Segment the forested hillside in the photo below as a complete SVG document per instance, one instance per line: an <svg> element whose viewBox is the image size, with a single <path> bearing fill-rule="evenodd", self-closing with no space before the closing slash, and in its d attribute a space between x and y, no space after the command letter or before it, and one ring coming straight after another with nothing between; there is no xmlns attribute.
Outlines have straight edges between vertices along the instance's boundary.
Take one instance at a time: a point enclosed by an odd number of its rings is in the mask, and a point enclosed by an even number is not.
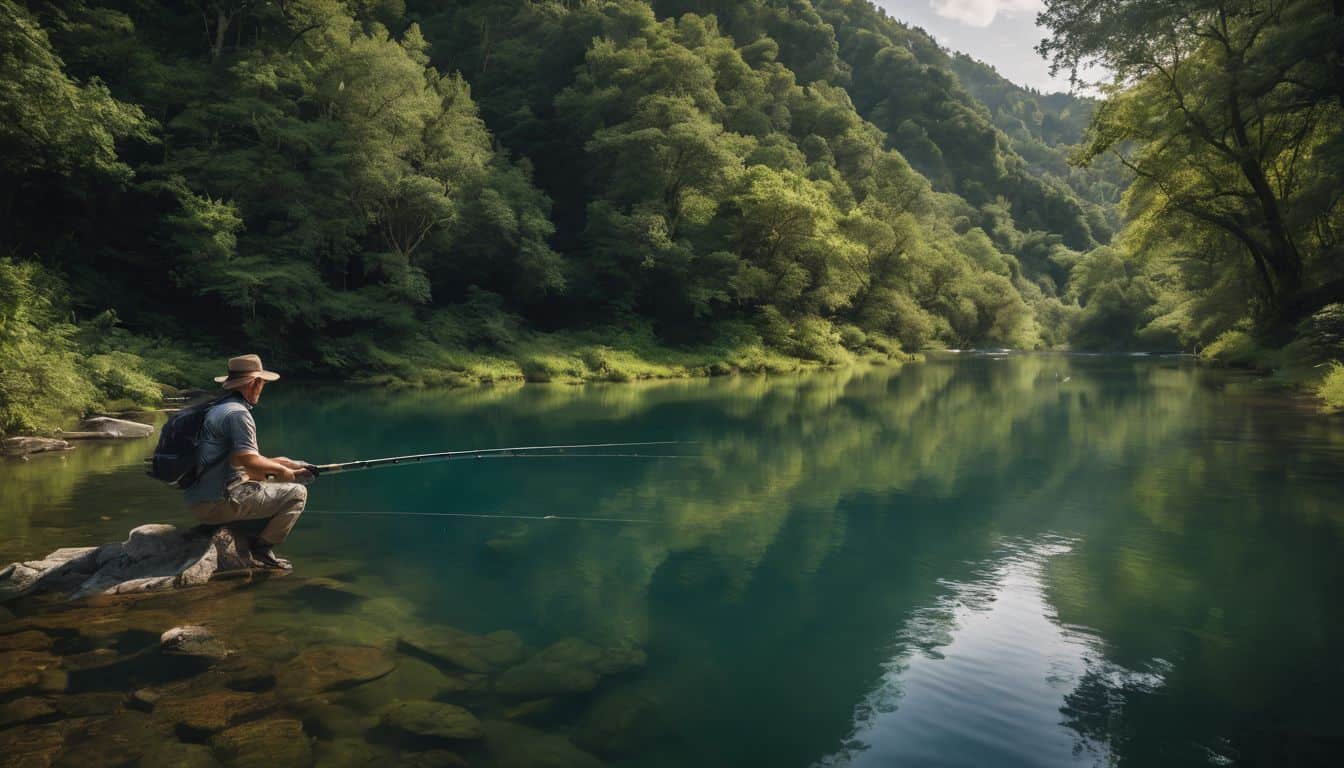
<svg viewBox="0 0 1344 768"><path fill-rule="evenodd" d="M1040 98L958 62L923 33L889 19L866 2L436 2L204 0L198 3L0 1L4 57L0 96L6 302L3 315L4 429L48 423L60 412L111 398L147 399L157 382L188 383L202 374L191 362L248 348L288 371L432 382L512 378L602 378L790 366L790 360L838 362L868 351L918 350L929 345L1055 346L1066 343L1079 309L1064 287L1077 254L1110 239L1121 175L1071 169L1064 160L1093 104L1067 96Z"/></svg>
<svg viewBox="0 0 1344 768"><path fill-rule="evenodd" d="M1041 52L1065 70L1097 63L1116 78L1099 99L1027 91L862 0L461 0L201 0L189 4L135 0L0 1L0 430L35 427L106 400L152 401L160 385L200 382L204 361L251 348L291 373L417 383L599 379L776 369L941 346L1197 349L1268 368L1344 355L1340 236L1344 170L1340 6L1297 0L1193 0L1178 10L1157 0L1120 0L1102 12L1079 0L1049 0Z"/></svg>

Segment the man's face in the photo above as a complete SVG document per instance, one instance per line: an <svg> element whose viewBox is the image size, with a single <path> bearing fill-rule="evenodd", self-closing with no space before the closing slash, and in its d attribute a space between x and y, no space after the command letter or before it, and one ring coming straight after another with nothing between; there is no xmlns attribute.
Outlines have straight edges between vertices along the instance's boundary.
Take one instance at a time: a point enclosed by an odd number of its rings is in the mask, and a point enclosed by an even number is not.
<svg viewBox="0 0 1344 768"><path fill-rule="evenodd" d="M254 405L258 402L266 381L258 377L253 379L246 387L242 388L241 392L247 401Z"/></svg>

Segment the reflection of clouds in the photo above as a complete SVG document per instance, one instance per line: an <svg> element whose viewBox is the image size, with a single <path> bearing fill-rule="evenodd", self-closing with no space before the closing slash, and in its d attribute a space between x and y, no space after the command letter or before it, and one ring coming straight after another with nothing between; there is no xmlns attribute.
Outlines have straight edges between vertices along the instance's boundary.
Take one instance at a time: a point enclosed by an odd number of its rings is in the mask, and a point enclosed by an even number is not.
<svg viewBox="0 0 1344 768"><path fill-rule="evenodd" d="M1101 686L1125 682L1157 688L1163 681L1159 671L1138 675L1098 660L1097 639L1085 630L1060 624L1044 596L1044 571L1049 560L1070 551L1072 540L1047 535L1035 541L1008 541L993 557L976 565L967 579L942 581L945 592L931 603L913 610L893 641L893 654L878 685L855 710L854 730L837 751L819 763L825 766L856 766L904 764L976 765L997 764L1064 765L1104 763L1109 759L1108 735L1104 729L1075 730L1073 722L1060 723L1061 704L1066 712L1077 702L1090 703Z"/></svg>

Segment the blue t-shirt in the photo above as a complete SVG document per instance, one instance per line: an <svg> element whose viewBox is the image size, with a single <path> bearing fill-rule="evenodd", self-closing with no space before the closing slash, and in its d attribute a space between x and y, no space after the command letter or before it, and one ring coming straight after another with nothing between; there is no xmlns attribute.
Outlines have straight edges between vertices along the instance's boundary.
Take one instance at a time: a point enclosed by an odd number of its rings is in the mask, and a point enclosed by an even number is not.
<svg viewBox="0 0 1344 768"><path fill-rule="evenodd" d="M251 411L252 406L239 394L235 394L210 409L204 421L198 455L199 466L203 467L221 458L242 452L259 453L255 424ZM228 488L242 478L242 473L225 458L201 474L197 481L185 490L184 497L188 505L221 500L226 497Z"/></svg>

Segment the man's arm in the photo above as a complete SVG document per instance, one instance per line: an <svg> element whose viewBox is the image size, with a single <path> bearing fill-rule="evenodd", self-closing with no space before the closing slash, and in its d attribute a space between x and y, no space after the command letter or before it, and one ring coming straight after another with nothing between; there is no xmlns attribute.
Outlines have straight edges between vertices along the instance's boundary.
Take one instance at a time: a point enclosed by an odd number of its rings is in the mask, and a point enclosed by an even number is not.
<svg viewBox="0 0 1344 768"><path fill-rule="evenodd" d="M241 467L249 480L264 481L270 477L285 482L296 482L295 470L278 460L265 457L255 452L248 451L235 453L231 456L231 462L236 466Z"/></svg>

